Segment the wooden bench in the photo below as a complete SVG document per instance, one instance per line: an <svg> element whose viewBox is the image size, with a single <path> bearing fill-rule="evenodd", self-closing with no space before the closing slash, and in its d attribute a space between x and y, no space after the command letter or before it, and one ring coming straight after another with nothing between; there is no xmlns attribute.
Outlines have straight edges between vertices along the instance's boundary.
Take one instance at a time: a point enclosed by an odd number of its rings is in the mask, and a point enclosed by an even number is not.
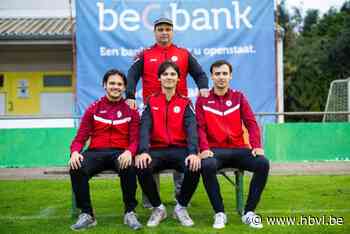
<svg viewBox="0 0 350 234"><path fill-rule="evenodd" d="M239 169L233 168L224 168L226 169L219 170L218 173L219 174L223 175L226 180L233 186L234 191L236 194L236 210L240 216L243 214L244 207L243 182L244 171ZM70 174L68 168L61 168L63 169L48 170L44 171L44 174L49 175L66 175ZM72 189L72 204L71 213L72 217L76 217L79 213L79 210L78 210L76 205L75 196ZM116 175L118 174L114 171L107 170L98 174L97 176L102 175ZM164 170L160 172L160 174L165 175L173 172L173 170ZM228 173L233 174L234 179L233 177L232 179Z"/></svg>

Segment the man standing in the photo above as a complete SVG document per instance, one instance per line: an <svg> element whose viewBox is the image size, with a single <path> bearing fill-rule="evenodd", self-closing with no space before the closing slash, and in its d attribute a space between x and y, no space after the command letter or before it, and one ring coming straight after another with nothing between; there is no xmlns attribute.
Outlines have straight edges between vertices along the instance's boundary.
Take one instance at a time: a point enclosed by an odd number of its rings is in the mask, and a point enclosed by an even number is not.
<svg viewBox="0 0 350 234"><path fill-rule="evenodd" d="M184 178L179 196L177 198L177 204L174 210L174 217L178 219L183 226L191 226L194 224L187 212L186 207L196 189L199 179L200 159L197 155L198 142L195 116L189 99L176 93L176 87L179 80L180 72L176 64L168 60L160 65L158 75L161 85L161 92L150 96L146 108L142 114L140 136L140 153L136 158L136 163L138 178L143 191L149 199L153 207L153 211L146 225L153 228L158 225L167 215L165 207L162 203L152 173L167 169L174 169L184 173Z"/></svg>
<svg viewBox="0 0 350 234"><path fill-rule="evenodd" d="M125 208L124 223L133 229L139 229L141 226L134 212L137 203L135 196L137 185L135 170L132 164L132 160L137 150L139 133L139 117L138 112L129 108L122 96L127 84L125 75L118 70L112 69L107 72L103 78L103 85L106 95L88 107L82 119L78 132L71 145L71 156L69 161L71 181L76 200L77 207L81 209L81 213L76 223L70 227L74 230L79 230L94 226L97 224L91 203L88 179L104 170L114 170L119 173ZM80 154L88 138L90 138L90 143L87 150Z"/></svg>
<svg viewBox="0 0 350 234"><path fill-rule="evenodd" d="M140 77L142 77L142 86L143 102L146 103L148 97L153 94L160 92L160 83L157 75L158 69L160 64L167 60L169 60L177 64L180 70L180 75L178 84L176 90L179 94L187 97L188 93L186 77L189 73L192 76L199 90L200 95L207 97L209 93L208 90L208 78L198 62L189 52L187 49L179 47L173 44L173 22L167 18L160 18L154 22L154 34L156 42L155 44L138 55L136 60L129 70L127 75L128 85L126 93L127 102L131 108L136 108L135 95L135 90ZM175 196L178 195L182 180L183 180L183 174L174 172ZM148 199L144 198L144 207L150 206L149 205ZM159 188L159 175L155 175L157 185Z"/></svg>
<svg viewBox="0 0 350 234"><path fill-rule="evenodd" d="M188 74L192 76L200 92L200 96L208 96L208 78L195 58L190 53L187 49L179 47L173 44L173 22L167 18L160 18L154 22L154 33L156 42L155 44L138 55L134 63L130 68L127 75L128 85L126 93L127 101L131 107L136 108L135 97L135 90L140 77L142 77L142 86L143 102L146 103L147 98L154 93L161 92L160 83L157 76L158 68L164 61L169 60L177 64L180 70L180 75L178 84L176 90L179 94L187 97L188 92L186 79Z"/></svg>
<svg viewBox="0 0 350 234"><path fill-rule="evenodd" d="M217 229L224 228L227 220L216 174L219 169L230 167L239 168L253 172L253 176L250 185L248 196L242 221L255 229L263 227L260 217L254 213L256 207L259 201L267 180L269 169L269 162L264 156L264 152L261 146L260 131L250 106L244 95L240 92L229 88L232 77L232 66L226 60L219 60L212 64L210 70L212 79L214 86L210 93L208 98L198 98L196 105L196 117L198 125L199 144L201 152L202 164L202 174L203 182L212 206L215 212L213 227ZM243 135L242 122L248 130L251 149L244 143Z"/></svg>

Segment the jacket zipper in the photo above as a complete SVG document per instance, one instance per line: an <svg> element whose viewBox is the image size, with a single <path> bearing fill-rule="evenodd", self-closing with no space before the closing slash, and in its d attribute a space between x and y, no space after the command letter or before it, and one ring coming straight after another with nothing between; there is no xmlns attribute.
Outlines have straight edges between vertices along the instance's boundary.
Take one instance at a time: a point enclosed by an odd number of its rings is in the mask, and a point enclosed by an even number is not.
<svg viewBox="0 0 350 234"><path fill-rule="evenodd" d="M166 116L165 120L166 124L165 122L167 136L168 140L168 144L169 146L171 142L170 137L168 125L168 108L169 104L167 100L166 101L166 114L165 112Z"/></svg>
<svg viewBox="0 0 350 234"><path fill-rule="evenodd" d="M112 146L112 139L111 141L112 136L113 122L113 118L112 116L110 125L109 130L109 145Z"/></svg>
<svg viewBox="0 0 350 234"><path fill-rule="evenodd" d="M228 135L229 131L226 129L229 129L229 127L226 122L226 120L224 114L222 117L222 121L225 127L224 128L227 135L226 142L229 143L229 133ZM222 112L223 114L224 112L224 98L219 98L220 102L219 100L220 105L220 109Z"/></svg>

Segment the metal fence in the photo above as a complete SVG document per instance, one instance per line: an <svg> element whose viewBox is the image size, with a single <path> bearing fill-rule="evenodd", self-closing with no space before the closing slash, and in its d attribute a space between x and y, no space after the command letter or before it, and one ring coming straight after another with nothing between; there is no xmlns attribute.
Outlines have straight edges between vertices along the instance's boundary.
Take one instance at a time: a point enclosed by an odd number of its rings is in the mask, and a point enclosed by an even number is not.
<svg viewBox="0 0 350 234"><path fill-rule="evenodd" d="M341 115L346 115L350 116L350 111L328 111L324 112L258 112L253 114L258 118L260 118L268 116L276 117L283 116L283 117L290 116L312 116ZM74 115L20 115L22 116L14 115L0 115L0 120L11 120L32 119L80 119L81 117L82 116ZM348 122L349 120L341 121L339 122Z"/></svg>
<svg viewBox="0 0 350 234"><path fill-rule="evenodd" d="M61 128L63 127L70 128L79 126L81 116L75 115L25 115L21 116L7 115L0 115L0 129L7 128ZM325 116L336 115L346 116L348 118L334 118L341 122L349 122L350 118L350 111L329 111L327 112L261 112L255 113L256 118L263 131L266 124L275 123L285 123L286 117L302 117L299 119L295 118L294 120L288 119L287 122L322 122L322 119L325 119ZM315 121L310 121L306 118L308 121L299 121L304 117L308 117L309 116L318 116ZM333 122L335 122L333 118Z"/></svg>

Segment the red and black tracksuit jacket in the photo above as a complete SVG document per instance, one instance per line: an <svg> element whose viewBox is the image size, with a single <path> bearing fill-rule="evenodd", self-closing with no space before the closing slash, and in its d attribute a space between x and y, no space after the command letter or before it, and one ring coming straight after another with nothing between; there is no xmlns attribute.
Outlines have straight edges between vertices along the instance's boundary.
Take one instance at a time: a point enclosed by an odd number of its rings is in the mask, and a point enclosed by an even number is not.
<svg viewBox="0 0 350 234"><path fill-rule="evenodd" d="M141 118L140 141L139 149L140 153L149 152L149 149L175 147L187 147L189 154L196 154L198 151L198 139L196 125L196 121L193 109L191 105L191 101L186 97L176 94L172 97L170 101L167 101L165 95L161 93L151 95Z"/></svg>
<svg viewBox="0 0 350 234"><path fill-rule="evenodd" d="M196 117L198 125L199 146L201 151L209 149L213 147L226 148L246 148L250 147L244 143L243 134L242 122L247 129L249 134L249 142L252 148L261 148L260 130L248 101L241 92L229 89L224 96L218 96L211 90L208 98L200 97L197 99L196 106Z"/></svg>
<svg viewBox="0 0 350 234"><path fill-rule="evenodd" d="M106 96L105 96L88 107L83 116L76 136L72 142L70 149L71 153L75 151L81 151L90 136L90 143L88 147L90 149L112 148L116 148L128 150L134 155L136 154L138 146L139 130L139 115L137 111L129 108L124 99L114 102L109 101Z"/></svg>
<svg viewBox="0 0 350 234"><path fill-rule="evenodd" d="M143 99L145 104L147 99L150 95L161 91L160 84L157 75L159 66L165 61L169 60L177 64L180 70L180 79L177 87L177 91L179 94L187 97L188 93L186 78L189 72L199 89L208 88L208 78L195 58L189 53L187 49L177 47L173 44L167 47L162 47L156 44L155 44L138 55L134 63L129 70L127 77L128 84L126 94L127 98L135 99L135 92L136 86L141 76L142 76Z"/></svg>

